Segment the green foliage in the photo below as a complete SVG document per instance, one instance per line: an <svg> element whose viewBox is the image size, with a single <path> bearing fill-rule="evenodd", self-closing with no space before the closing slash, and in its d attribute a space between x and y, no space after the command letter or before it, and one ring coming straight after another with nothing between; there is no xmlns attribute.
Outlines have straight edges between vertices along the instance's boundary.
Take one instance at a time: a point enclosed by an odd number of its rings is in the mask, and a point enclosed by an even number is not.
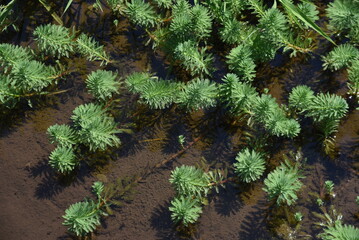
<svg viewBox="0 0 359 240"><path fill-rule="evenodd" d="M212 18L207 8L201 5L194 5L191 11L192 16L191 20L193 28L191 29L194 33L196 37L196 38L201 39L209 37L212 29Z"/></svg>
<svg viewBox="0 0 359 240"><path fill-rule="evenodd" d="M184 148L184 145L186 141L186 139L184 135L179 135L178 137L178 141L182 148Z"/></svg>
<svg viewBox="0 0 359 240"><path fill-rule="evenodd" d="M235 19L227 19L223 24L223 28L221 28L219 33L220 35L221 40L225 43L230 44L239 44L246 41L251 40L250 38L251 34L255 31L254 27L251 26L243 22L239 21Z"/></svg>
<svg viewBox="0 0 359 240"><path fill-rule="evenodd" d="M99 224L100 226L100 221L101 215L97 208L97 204L92 200L88 200L76 203L71 205L65 212L63 225L68 226L69 231L74 233L78 236L84 236L94 231Z"/></svg>
<svg viewBox="0 0 359 240"><path fill-rule="evenodd" d="M338 120L342 118L347 113L348 109L348 105L346 101L341 97L336 95L332 95L328 93L324 94L325 93L319 93L313 100L309 107L308 112L306 115L312 117L316 121L321 121L325 119L329 119Z"/></svg>
<svg viewBox="0 0 359 240"><path fill-rule="evenodd" d="M354 61L353 61L351 66L348 69L348 83L349 93L357 96L358 98L359 88L359 59Z"/></svg>
<svg viewBox="0 0 359 240"><path fill-rule="evenodd" d="M104 150L109 147L117 146L121 143L119 138L115 135L121 132L117 127L117 125L113 118L106 113L101 106L91 103L87 104L81 105L74 110L71 118L74 122L79 143L81 143L89 147L91 151Z"/></svg>
<svg viewBox="0 0 359 240"><path fill-rule="evenodd" d="M300 212L296 212L294 215L295 220L298 222L302 221L303 217L302 213Z"/></svg>
<svg viewBox="0 0 359 240"><path fill-rule="evenodd" d="M177 99L178 93L181 88L182 84L169 80L158 79L157 77L153 77L148 73L133 73L126 78L126 85L130 92L137 93L140 95L140 101L146 104L151 108L156 109L163 109L169 106Z"/></svg>
<svg viewBox="0 0 359 240"><path fill-rule="evenodd" d="M156 77L152 77L150 73L144 72L135 72L126 77L125 83L127 87L128 90L133 93L139 93L143 92L148 82L152 81L157 78Z"/></svg>
<svg viewBox="0 0 359 240"><path fill-rule="evenodd" d="M176 223L181 223L185 226L187 226L196 222L202 212L201 206L199 201L190 197L186 197L180 196L179 198L175 198L171 203L171 207L168 208L171 212L171 216L172 220Z"/></svg>
<svg viewBox="0 0 359 240"><path fill-rule="evenodd" d="M292 205L298 198L296 192L301 188L302 184L299 180L302 176L298 172L297 166L290 166L288 163L282 164L270 173L264 181L265 187L262 189L268 193L269 200L273 200L279 205L285 204L288 205Z"/></svg>
<svg viewBox="0 0 359 240"><path fill-rule="evenodd" d="M324 186L326 193L332 195L334 194L334 183L332 181L328 180L326 182L325 180Z"/></svg>
<svg viewBox="0 0 359 240"><path fill-rule="evenodd" d="M171 175L170 182L173 186L179 196L183 196L191 198L192 197L197 197L201 198L206 196L210 188L210 179L208 175L202 170L191 166L186 166L185 165L178 167L172 171Z"/></svg>
<svg viewBox="0 0 359 240"><path fill-rule="evenodd" d="M302 2L297 5L298 9L302 12L309 18L312 23L313 21L313 23L319 19L318 15L319 13L319 12L316 8L315 4L314 4L310 2ZM304 28L308 29L310 26L303 21L301 19L301 24Z"/></svg>
<svg viewBox="0 0 359 240"><path fill-rule="evenodd" d="M108 216L108 214L112 214L111 205L121 206L121 200L129 200L127 194L131 191L134 184L134 179L123 178L117 178L115 182L104 185L102 182L94 182L92 186L92 191L96 196L96 200L94 200L87 198L83 201L71 205L65 212L63 225L68 226L69 231L76 234L79 237L85 237L86 240L88 235L96 229L96 227L100 225L101 216Z"/></svg>
<svg viewBox="0 0 359 240"><path fill-rule="evenodd" d="M152 6L148 3L142 0L132 0L126 3L127 8L124 11L125 13L129 18L131 22L142 27L153 27L155 24L157 19L157 15L155 11Z"/></svg>
<svg viewBox="0 0 359 240"><path fill-rule="evenodd" d="M330 19L329 24L335 29L348 35L349 38L354 41L359 42L359 2L355 0L334 0L333 2L329 3L329 7L327 9L327 14Z"/></svg>
<svg viewBox="0 0 359 240"><path fill-rule="evenodd" d="M114 73L110 71L100 70L98 70L93 72L87 77L86 81L87 87L89 91L96 99L100 100L105 101L112 97L112 95L119 92L120 83L117 80L117 73Z"/></svg>
<svg viewBox="0 0 359 240"><path fill-rule="evenodd" d="M216 85L207 79L202 80L198 78L189 82L182 90L178 95L177 103L182 107L190 111L194 111L215 106L216 102L216 98L218 93Z"/></svg>
<svg viewBox="0 0 359 240"><path fill-rule="evenodd" d="M295 108L302 112L308 109L309 109L310 105L311 105L314 98L314 93L309 87L304 85L300 85L292 89L292 90L289 96L289 105L291 108Z"/></svg>
<svg viewBox="0 0 359 240"><path fill-rule="evenodd" d="M34 60L34 57L33 52L30 48L18 46L11 44L3 43L1 44L0 45L0 66L5 68L5 70L10 67L13 67L22 61L27 61Z"/></svg>
<svg viewBox="0 0 359 240"><path fill-rule="evenodd" d="M148 81L144 87L143 91L140 92L140 97L141 101L147 104L150 108L157 109L164 109L172 104L176 99L176 97L180 88L181 84L168 80L157 79L155 80Z"/></svg>
<svg viewBox="0 0 359 240"><path fill-rule="evenodd" d="M173 0L153 0L154 3L158 6L163 8L168 9L172 6L173 2Z"/></svg>
<svg viewBox="0 0 359 240"><path fill-rule="evenodd" d="M235 73L240 77L241 77L246 81L252 81L255 76L255 68L256 66L251 56L251 51L248 46L244 45L240 45L235 48L231 50L231 51L227 57L227 62L229 69Z"/></svg>
<svg viewBox="0 0 359 240"><path fill-rule="evenodd" d="M77 49L80 54L84 56L90 61L101 61L101 65L103 64L107 64L111 62L108 55L104 50L102 45L99 44L96 40L91 37L88 37L86 34L82 33L77 39L76 41L77 45Z"/></svg>
<svg viewBox="0 0 359 240"><path fill-rule="evenodd" d="M336 131L339 124L339 120L344 117L348 110L348 105L346 101L341 97L336 95L320 93L315 96L313 92L309 87L305 86L298 86L291 91L289 98L289 106L298 109L302 113L304 113L307 117L311 117L316 122L323 133L325 138L328 138L332 133Z"/></svg>
<svg viewBox="0 0 359 240"><path fill-rule="evenodd" d="M254 181L260 178L262 175L265 169L265 161L262 154L254 150L250 150L247 148L237 154L236 159L236 163L234 163L235 170L236 174L240 177L241 180L247 183Z"/></svg>
<svg viewBox="0 0 359 240"><path fill-rule="evenodd" d="M220 94L220 99L225 105L233 115L237 115L244 111L248 112L250 108L250 104L258 95L254 87L247 83L241 83L237 75L229 73L222 79L223 83L219 86Z"/></svg>
<svg viewBox="0 0 359 240"><path fill-rule="evenodd" d="M324 63L323 64L324 69L328 68L333 71L334 70L338 70L342 68L347 67L352 63L352 61L359 59L359 50L352 45L348 44L343 44L336 47L324 57L323 58Z"/></svg>
<svg viewBox="0 0 359 240"><path fill-rule="evenodd" d="M11 74L11 78L13 82L14 87L24 92L40 91L51 84L55 78L57 78L58 74L54 67L46 65L40 62L33 60L28 61L26 60L20 60L12 69Z"/></svg>
<svg viewBox="0 0 359 240"><path fill-rule="evenodd" d="M201 75L202 76L203 74L210 75L210 67L211 63L213 60L213 58L211 54L206 53L206 48L203 48L199 50L197 45L195 42L191 41L187 41L182 43L178 44L174 51L174 57L180 61L181 61L182 66L193 76L197 75Z"/></svg>
<svg viewBox="0 0 359 240"><path fill-rule="evenodd" d="M69 58L69 54L74 52L74 40L75 36L70 33L69 29L59 25L48 24L46 25L42 25L37 27L34 31L34 35L38 45L41 50L48 54L59 57L65 56Z"/></svg>
<svg viewBox="0 0 359 240"><path fill-rule="evenodd" d="M313 17L313 12L303 12L301 8L297 7L293 4L291 0L279 0L282 4L289 16L293 18L295 22L298 22L297 19L299 20L306 25L306 26L311 28L321 35L330 42L334 44L335 44L327 34L317 25L316 25L311 17ZM308 8L307 8L303 10L308 10Z"/></svg>
<svg viewBox="0 0 359 240"><path fill-rule="evenodd" d="M60 146L71 147L71 146L76 144L77 143L76 134L75 132L70 126L66 125L60 125L56 124L51 126L47 129L47 132L50 137L50 142L52 143L56 143Z"/></svg>
<svg viewBox="0 0 359 240"><path fill-rule="evenodd" d="M324 240L357 240L359 235L359 229L354 226L350 225L343 224L339 221L337 221L331 226L327 226L327 228L325 228L323 233L319 234L319 237Z"/></svg>
<svg viewBox="0 0 359 240"><path fill-rule="evenodd" d="M78 162L72 148L67 146L63 146L59 145L55 150L51 152L49 159L49 163L51 167L62 173L68 173L74 170L74 169L78 163Z"/></svg>
<svg viewBox="0 0 359 240"><path fill-rule="evenodd" d="M253 98L251 105L251 108L254 120L259 123L263 124L265 128L273 135L280 137L284 136L292 138L298 135L300 131L300 125L296 120L287 118L286 114L282 108L278 105L273 97L269 95L264 94L260 97Z"/></svg>
<svg viewBox="0 0 359 240"><path fill-rule="evenodd" d="M15 21L17 17L15 17L16 12L14 10L16 2L16 0L12 0L5 5L0 5L0 30L1 32L6 31L8 27L12 25L13 26L15 30L17 30L16 26L13 24Z"/></svg>
<svg viewBox="0 0 359 240"><path fill-rule="evenodd" d="M266 37L268 37L273 41L277 41L282 39L287 33L289 29L288 23L286 18L284 14L276 8L271 8L267 10L266 10L259 20L259 27L265 31Z"/></svg>
<svg viewBox="0 0 359 240"><path fill-rule="evenodd" d="M208 7L215 18L218 22L222 23L227 20L231 19L235 19L236 17L240 15L241 11L244 10L247 4L247 1L241 0L225 0L227 1L219 0L206 0L204 4Z"/></svg>
<svg viewBox="0 0 359 240"><path fill-rule="evenodd" d="M9 108L11 108L17 103L19 94L21 94L18 89L14 88L13 83L9 76L0 74L0 103Z"/></svg>

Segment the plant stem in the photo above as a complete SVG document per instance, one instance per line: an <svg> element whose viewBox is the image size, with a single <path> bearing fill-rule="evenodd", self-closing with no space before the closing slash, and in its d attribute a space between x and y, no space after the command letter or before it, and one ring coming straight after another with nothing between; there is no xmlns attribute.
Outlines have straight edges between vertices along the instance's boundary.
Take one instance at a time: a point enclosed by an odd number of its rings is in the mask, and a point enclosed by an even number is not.
<svg viewBox="0 0 359 240"><path fill-rule="evenodd" d="M47 1L48 0L39 0L39 1L46 9L57 22L61 25L63 25L63 21L61 19L52 9L50 5Z"/></svg>

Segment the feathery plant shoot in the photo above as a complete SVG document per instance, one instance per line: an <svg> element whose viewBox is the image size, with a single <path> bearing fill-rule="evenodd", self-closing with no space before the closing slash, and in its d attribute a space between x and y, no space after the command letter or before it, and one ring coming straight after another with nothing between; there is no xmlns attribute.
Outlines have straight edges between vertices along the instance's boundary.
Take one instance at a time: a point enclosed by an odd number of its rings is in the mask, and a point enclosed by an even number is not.
<svg viewBox="0 0 359 240"><path fill-rule="evenodd" d="M119 138L115 134L122 132L117 127L117 125L113 118L107 114L101 105L97 105L92 103L81 105L74 110L71 118L74 122L74 124L77 134L79 143L81 143L89 147L90 151L103 150L109 147L117 146L121 143Z"/></svg>
<svg viewBox="0 0 359 240"><path fill-rule="evenodd" d="M210 184L210 179L208 175L203 170L196 168L192 166L187 166L183 165L185 166L178 167L174 170L173 170L171 175L170 182L178 194L178 195L191 197L195 196L200 198L206 196L209 190Z"/></svg>
<svg viewBox="0 0 359 240"><path fill-rule="evenodd" d="M175 198L175 199L171 201L171 207L168 208L171 212L171 219L176 223L181 223L185 226L187 226L196 222L200 216L202 212L201 204L200 203L197 199L193 199L189 197L180 196L179 198Z"/></svg>
<svg viewBox="0 0 359 240"><path fill-rule="evenodd" d="M265 161L262 154L254 150L250 150L247 148L237 154L236 161L234 164L235 169L235 173L238 175L241 180L247 183L254 181L260 178L262 175L265 169Z"/></svg>
<svg viewBox="0 0 359 240"><path fill-rule="evenodd" d="M69 29L59 25L48 24L46 25L42 25L37 27L34 32L35 39L40 49L44 52L53 56L60 57L64 56L69 57L70 54L74 52L74 40L75 36L71 33Z"/></svg>
<svg viewBox="0 0 359 240"><path fill-rule="evenodd" d="M87 88L88 88L90 93L97 99L101 101L105 101L111 98L113 94L115 94L119 92L120 84L117 80L117 73L114 73L110 71L100 70L98 70L93 72L89 75L88 76L86 80Z"/></svg>
<svg viewBox="0 0 359 240"><path fill-rule="evenodd" d="M302 186L302 183L298 180L303 177L299 174L297 166L292 166L288 163L283 163L270 173L264 181L265 186L263 190L268 193L269 200L275 201L277 205L284 205L282 204L290 205L294 204L298 198L297 193Z"/></svg>

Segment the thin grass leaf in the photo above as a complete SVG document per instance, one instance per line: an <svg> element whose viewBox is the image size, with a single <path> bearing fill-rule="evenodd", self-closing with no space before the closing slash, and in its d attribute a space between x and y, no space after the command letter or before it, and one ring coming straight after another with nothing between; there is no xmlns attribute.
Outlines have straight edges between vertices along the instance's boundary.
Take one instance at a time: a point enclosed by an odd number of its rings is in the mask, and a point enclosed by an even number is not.
<svg viewBox="0 0 359 240"><path fill-rule="evenodd" d="M39 1L51 15L60 25L63 25L63 21L61 19L54 11L51 7L49 3L48 4L47 0L39 0Z"/></svg>
<svg viewBox="0 0 359 240"><path fill-rule="evenodd" d="M288 0L279 0L288 12L294 16L295 16L303 22L308 26L324 37L326 39L335 45L336 45L334 41L316 24L304 13L297 7L294 5Z"/></svg>
<svg viewBox="0 0 359 240"><path fill-rule="evenodd" d="M71 5L73 1L74 0L69 0L66 6L64 11L61 16L62 17L66 12Z"/></svg>

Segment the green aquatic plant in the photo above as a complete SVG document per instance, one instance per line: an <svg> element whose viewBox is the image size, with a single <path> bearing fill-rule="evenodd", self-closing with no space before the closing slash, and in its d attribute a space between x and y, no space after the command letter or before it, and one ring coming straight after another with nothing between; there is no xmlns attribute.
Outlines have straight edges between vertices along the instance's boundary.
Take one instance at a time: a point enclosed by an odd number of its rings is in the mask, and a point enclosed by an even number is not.
<svg viewBox="0 0 359 240"><path fill-rule="evenodd" d="M182 87L181 83L169 80L160 79L149 74L144 72L140 73L135 72L131 74L127 77L125 81L127 88L130 92L139 94L140 102L144 103L153 109L164 109L168 107L176 101L179 91Z"/></svg>
<svg viewBox="0 0 359 240"><path fill-rule="evenodd" d="M209 171L209 166L204 162L202 162L202 166L196 167L183 165L174 169L171 173L170 182L176 192L176 197L171 203L169 209L171 212L171 217L174 222L182 224L185 227L196 222L202 212L202 205L207 204L208 200L206 198L210 190L214 188L218 194L218 187L220 186L224 187L224 183L228 180L225 179L226 175L226 171L222 171L217 169Z"/></svg>
<svg viewBox="0 0 359 240"><path fill-rule="evenodd" d="M139 92L140 96L140 101L144 103L153 109L164 109L170 106L177 98L178 92L181 88L181 84L173 81L161 79L151 79L144 84L142 88Z"/></svg>
<svg viewBox="0 0 359 240"><path fill-rule="evenodd" d="M178 137L178 141L182 148L184 148L184 145L186 141L186 137L183 135L179 135Z"/></svg>
<svg viewBox="0 0 359 240"><path fill-rule="evenodd" d="M74 233L78 236L84 236L94 231L96 227L100 225L100 220L101 216L99 211L97 209L97 204L91 200L87 200L89 201L78 202L70 206L65 212L63 225L68 226L69 231Z"/></svg>
<svg viewBox="0 0 359 240"><path fill-rule="evenodd" d="M292 90L289 96L289 107L298 109L301 112L303 112L309 109L310 105L311 105L314 98L314 93L309 87L304 85L300 85L292 89Z"/></svg>
<svg viewBox="0 0 359 240"><path fill-rule="evenodd" d="M53 56L60 57L64 56L69 57L70 54L74 52L74 39L75 37L73 33L71 33L69 29L59 25L47 24L48 25L43 25L36 27L33 33L36 41L40 49L44 52Z"/></svg>
<svg viewBox="0 0 359 240"><path fill-rule="evenodd" d="M246 24L236 19L228 19L223 23L223 27L220 30L220 37L223 42L229 44L238 44L245 40L248 34L244 34L248 32L248 28Z"/></svg>
<svg viewBox="0 0 359 240"><path fill-rule="evenodd" d="M319 122L320 121L327 119L338 120L345 116L348 110L348 105L346 101L341 97L336 95L321 93L319 93L313 100L309 107L309 108L306 115L313 118L314 120Z"/></svg>
<svg viewBox="0 0 359 240"><path fill-rule="evenodd" d="M202 212L201 203L196 199L189 197L180 196L179 198L175 198L175 199L171 201L171 206L168 208L171 212L171 219L176 223L180 223L184 225L185 226L187 226L196 222L200 216Z"/></svg>
<svg viewBox="0 0 359 240"><path fill-rule="evenodd" d="M140 93L144 91L148 82L157 79L157 77L152 76L150 73L146 72L135 72L126 77L125 82L126 85L128 90L133 93Z"/></svg>
<svg viewBox="0 0 359 240"><path fill-rule="evenodd" d="M8 68L16 66L19 62L23 61L27 61L34 60L34 55L33 50L27 47L23 47L12 44L5 43L1 43L0 46L0 66L5 68L5 72L6 74Z"/></svg>
<svg viewBox="0 0 359 240"><path fill-rule="evenodd" d="M333 197L335 197L334 188L334 184L331 180L327 180L326 182L325 180L324 187L324 188L327 194Z"/></svg>
<svg viewBox="0 0 359 240"><path fill-rule="evenodd" d="M350 44L343 44L336 47L325 56L323 58L324 63L323 64L324 69L337 70L341 69L342 68L350 66L350 65L354 60L358 60L359 58L359 51L357 48Z"/></svg>
<svg viewBox="0 0 359 240"><path fill-rule="evenodd" d="M229 110L233 115L238 115L243 112L249 112L250 107L251 103L258 95L255 88L250 85L250 84L240 81L238 76L234 74L229 73L222 79L223 83L219 85L219 92L220 100Z"/></svg>
<svg viewBox="0 0 359 240"><path fill-rule="evenodd" d="M202 74L210 75L210 66L213 59L212 55L207 53L206 52L206 48L203 48L199 50L197 45L195 42L191 41L185 41L187 42L179 43L177 46L174 51L174 57L179 60L184 68L188 71L189 71L192 76L199 75L204 75Z"/></svg>
<svg viewBox="0 0 359 240"><path fill-rule="evenodd" d="M297 193L302 186L302 184L299 179L303 178L299 173L298 166L292 166L287 163L283 163L270 173L264 181L265 186L263 190L268 193L269 200L273 200L277 205L284 205L282 204L290 205L294 204L298 198Z"/></svg>
<svg viewBox="0 0 359 240"><path fill-rule="evenodd" d="M359 59L353 61L351 66L348 69L348 83L347 83L349 90L349 94L352 94L358 97L359 91Z"/></svg>
<svg viewBox="0 0 359 240"><path fill-rule="evenodd" d="M88 76L86 80L87 88L88 88L90 93L97 99L103 101L105 101L112 97L112 95L119 92L119 89L121 85L119 81L117 80L118 76L117 74L111 71L99 70L98 70L93 72L89 75Z"/></svg>
<svg viewBox="0 0 359 240"><path fill-rule="evenodd" d="M178 167L172 171L171 175L170 182L173 186L179 196L196 197L205 197L210 189L210 179L208 175L203 170L190 166L182 165L184 166Z"/></svg>
<svg viewBox="0 0 359 240"><path fill-rule="evenodd" d="M91 103L88 104L80 105L73 112L71 118L74 122L76 133L78 138L78 142L88 146L91 151L104 150L110 147L118 146L121 142L117 135L121 130L117 128L117 124L112 117L108 115L101 105L98 105Z"/></svg>
<svg viewBox="0 0 359 240"><path fill-rule="evenodd" d="M28 61L24 60L18 62L12 69L10 76L11 77L13 86L20 90L24 92L29 92L34 91L39 92L54 82L55 79L58 78L59 74L57 70L54 67L46 65L43 63L33 60Z"/></svg>
<svg viewBox="0 0 359 240"><path fill-rule="evenodd" d="M249 47L245 45L240 45L235 48L231 50L231 51L227 57L227 61L229 69L235 73L244 80L247 81L252 81L255 76L255 68L256 66L251 56L251 51Z"/></svg>
<svg viewBox="0 0 359 240"><path fill-rule="evenodd" d="M262 154L254 150L250 150L247 148L237 154L236 158L236 162L234 164L235 172L239 177L241 180L247 183L258 180L262 175L265 169L265 161Z"/></svg>
<svg viewBox="0 0 359 240"><path fill-rule="evenodd" d="M52 151L49 157L49 165L61 173L65 174L70 172L73 171L78 164L78 161L72 147L59 145L54 151Z"/></svg>
<svg viewBox="0 0 359 240"><path fill-rule="evenodd" d="M17 19L15 8L15 6L17 2L17 0L11 0L5 5L0 5L0 31L3 32L7 30L9 26L14 26L12 27L16 30L18 30L15 24L15 22Z"/></svg>
<svg viewBox="0 0 359 240"><path fill-rule="evenodd" d="M105 215L106 217L107 213L104 210L111 204L107 198L103 197L105 191L105 187L102 182L95 182L92 187L92 189L97 198L97 202L91 199L85 199L84 201L73 204L67 209L65 211L64 220L63 225L68 226L68 230L73 233L79 236L83 237L94 231L100 224L101 216Z"/></svg>
<svg viewBox="0 0 359 240"><path fill-rule="evenodd" d="M336 131L338 127L340 119L345 116L349 108L347 102L342 97L332 94L328 94L320 93L315 96L313 91L309 87L305 86L298 86L293 89L289 96L289 106L298 110L306 116L312 118L324 135L324 139L329 139L330 135Z"/></svg>
<svg viewBox="0 0 359 240"><path fill-rule="evenodd" d="M278 105L273 97L264 93L262 96L254 98L251 103L251 110L253 118L256 122L260 123L273 135L280 137L284 136L292 138L298 135L300 131L300 125L296 120L287 118L285 111Z"/></svg>
<svg viewBox="0 0 359 240"><path fill-rule="evenodd" d="M131 22L142 27L153 27L155 24L158 18L156 12L152 6L148 3L143 0L130 0L132 1L127 1L126 5L126 9L123 12L127 15Z"/></svg>
<svg viewBox="0 0 359 240"><path fill-rule="evenodd" d="M51 126L47 129L47 132L50 138L50 142L58 144L60 146L70 147L76 144L77 143L77 139L75 131L68 125L62 124L64 125L60 125L56 124Z"/></svg>
<svg viewBox="0 0 359 240"><path fill-rule="evenodd" d="M297 222L301 222L303 218L303 216L301 212L296 212L294 215L294 217Z"/></svg>
<svg viewBox="0 0 359 240"><path fill-rule="evenodd" d="M168 9L172 6L173 2L173 0L153 0L154 3L158 6L162 8Z"/></svg>
<svg viewBox="0 0 359 240"><path fill-rule="evenodd" d="M216 85L207 79L201 79L197 78L187 83L179 93L176 102L182 107L190 111L194 111L211 107L215 106L216 102L216 98L218 93Z"/></svg>
<svg viewBox="0 0 359 240"><path fill-rule="evenodd" d="M319 237L323 240L357 240L359 235L359 229L354 226L350 225L342 224L340 220L336 220L332 225L329 225L325 228L323 233L319 234Z"/></svg>
<svg viewBox="0 0 359 240"><path fill-rule="evenodd" d="M351 40L355 42L359 42L359 2L356 0L334 0L333 2L329 3L329 7L327 9L327 15L330 19L329 23L331 28L343 33L348 36Z"/></svg>
<svg viewBox="0 0 359 240"><path fill-rule="evenodd" d="M90 37L83 33L76 39L76 46L77 50L80 54L84 56L90 61L101 61L101 65L110 63L111 61L108 55L104 50L104 46L100 45L94 38Z"/></svg>

